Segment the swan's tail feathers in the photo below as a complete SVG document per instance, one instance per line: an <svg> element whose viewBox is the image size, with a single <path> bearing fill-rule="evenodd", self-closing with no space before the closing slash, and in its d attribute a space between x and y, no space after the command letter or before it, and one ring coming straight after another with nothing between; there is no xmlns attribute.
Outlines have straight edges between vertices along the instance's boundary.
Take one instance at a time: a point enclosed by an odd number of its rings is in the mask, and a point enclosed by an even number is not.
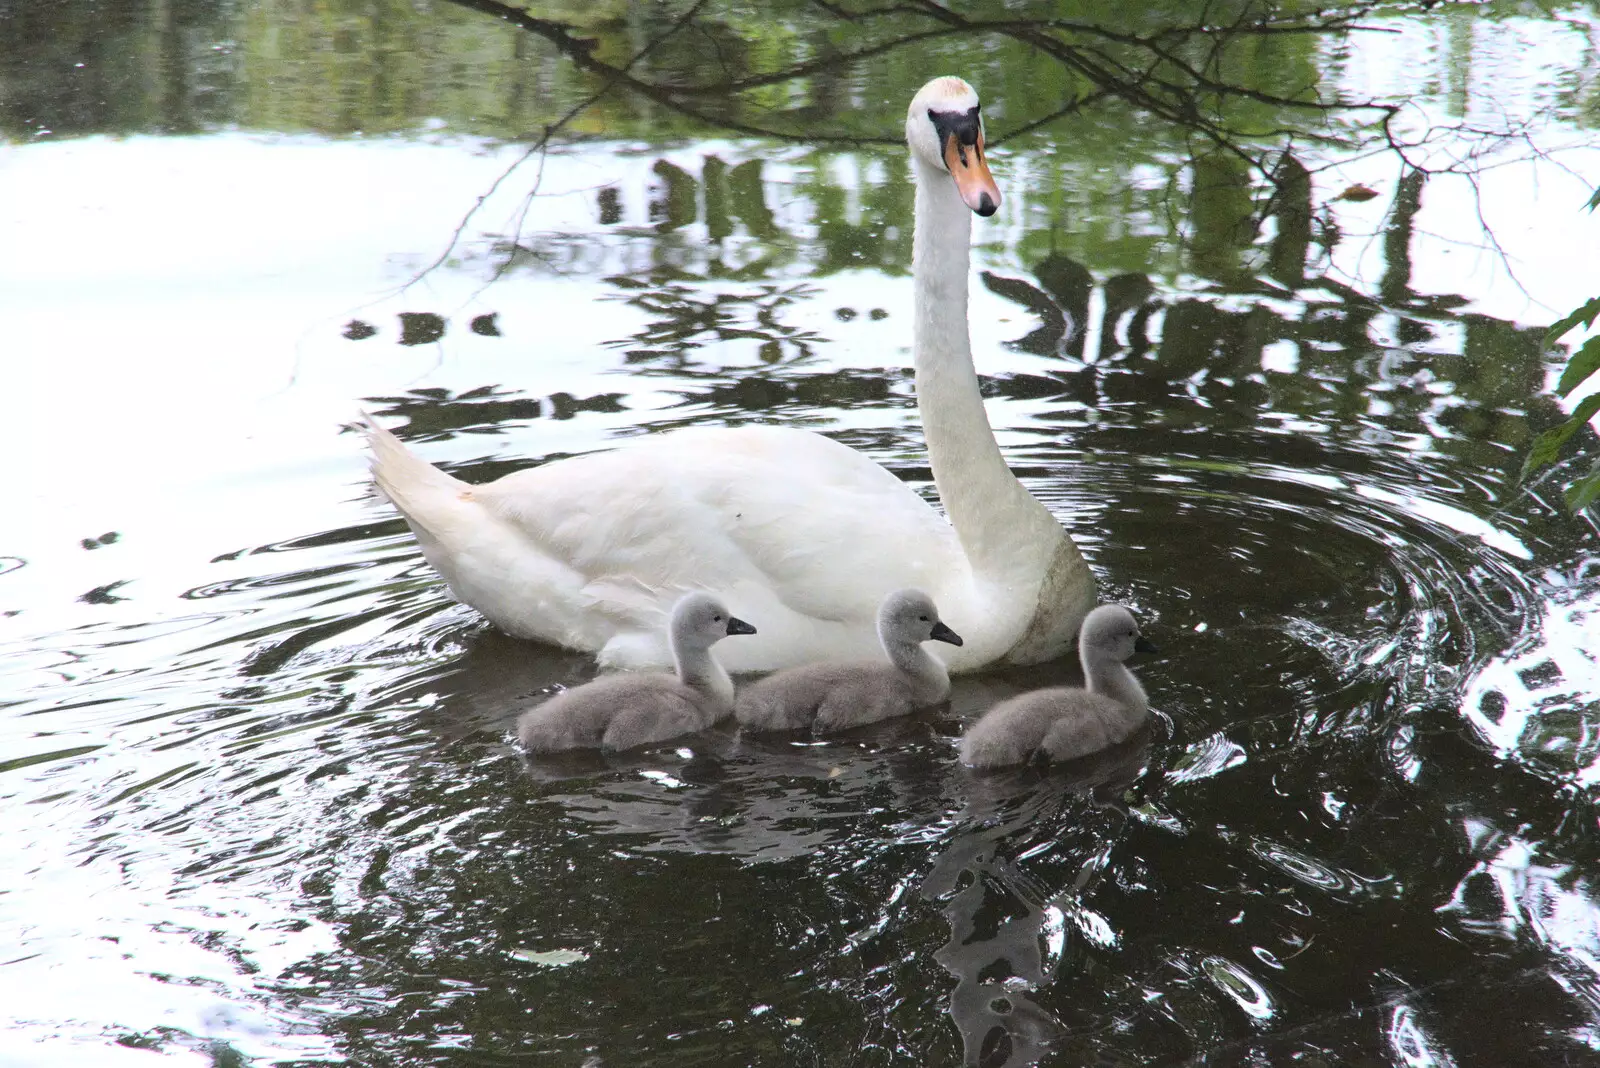
<svg viewBox="0 0 1600 1068"><path fill-rule="evenodd" d="M413 526L436 532L449 522L448 513L473 499L470 485L457 479L412 453L395 435L379 426L367 413L362 412L362 428L371 450L371 471L376 485Z"/></svg>

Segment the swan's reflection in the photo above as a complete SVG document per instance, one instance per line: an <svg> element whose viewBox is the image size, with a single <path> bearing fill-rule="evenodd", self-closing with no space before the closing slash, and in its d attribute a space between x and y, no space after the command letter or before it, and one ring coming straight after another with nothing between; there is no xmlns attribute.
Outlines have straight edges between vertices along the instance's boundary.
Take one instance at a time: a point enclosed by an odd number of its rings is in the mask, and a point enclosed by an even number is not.
<svg viewBox="0 0 1600 1068"><path fill-rule="evenodd" d="M946 823L947 804L940 792L942 769L949 761L949 742L937 735L931 722L909 717L814 744L742 737L730 723L674 743L621 753L580 753L553 760L546 755L521 763L541 802L559 805L565 815L598 832L634 837L640 852L726 853L745 863L767 863L831 853L831 864L847 867L903 843L935 840Z"/></svg>
<svg viewBox="0 0 1600 1068"><path fill-rule="evenodd" d="M1128 813L1121 797L1145 769L1152 735L1148 727L1120 746L1066 765L969 776L968 800L955 835L934 862L921 888L924 898L939 903L952 931L949 940L936 954L937 961L957 979L948 1010L963 1040L966 1064L994 1068L1033 1065L1068 1038L1064 1025L1026 995L1053 983L1072 927L1089 933L1105 926L1084 912L1081 902L1102 876ZM1049 852L1061 857L1067 851L1081 853L1077 873L1062 885L1052 886L1031 873L1024 862ZM1077 819L1086 835L1079 842L1061 843L1059 830L1085 812L1106 814L1105 822Z"/></svg>

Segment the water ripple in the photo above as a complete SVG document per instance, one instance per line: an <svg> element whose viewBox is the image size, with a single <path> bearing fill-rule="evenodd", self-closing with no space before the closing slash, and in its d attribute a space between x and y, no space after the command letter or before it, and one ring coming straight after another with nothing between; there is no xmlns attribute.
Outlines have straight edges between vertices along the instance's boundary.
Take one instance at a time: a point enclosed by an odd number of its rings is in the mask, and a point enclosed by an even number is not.
<svg viewBox="0 0 1600 1068"><path fill-rule="evenodd" d="M1061 345L982 379L989 409L1021 478L1079 538L1109 598L1134 604L1165 651L1137 668L1175 728L1098 768L974 777L956 763L954 737L1000 693L1073 679L1071 660L958 681L952 707L816 746L777 745L721 731L650 752L528 763L504 739L517 713L541 695L591 676L590 661L499 636L450 596L356 468L296 488L344 504L335 519L226 539L134 577L163 595L73 606L68 625L7 624L28 637L5 645L2 793L11 817L0 922L23 933L13 1015L54 1027L68 1005L131 1046L224 1043L245 1060L450 1061L492 1055L617 1061L729 1059L730 1034L770 1061L1061 1062L1291 1061L1307 1028L1348 1028L1350 1060L1443 1061L1442 1046L1398 1000L1326 1021L1394 953L1461 1003L1497 1000L1485 972L1512 950L1571 967L1533 1027L1594 996L1579 968L1596 957L1590 814L1566 804L1600 780L1595 630L1599 565L1571 522L1511 493L1506 458L1528 429L1477 345L1370 346L1375 310L1308 292L1289 300L1168 293L1144 275L1099 282L1055 252L1042 278L1132 294L1099 355ZM473 481L673 424L772 420L828 428L932 495L905 370L841 343L873 366L822 371L789 360L858 286L826 276L806 292L660 274L645 255L626 281L650 323L620 344L652 371L632 395L549 403L471 381L394 399L436 456ZM742 330L759 315L811 315L777 350L784 367L715 366L719 348L696 340L729 297ZM1411 302L1381 313L1411 336L1505 327ZM670 168L680 206L716 202L728 192L709 160L702 197ZM1505 774L1493 755L1562 780L1567 796ZM592 1010L625 988L636 1003L619 1022ZM741 196L762 200L761 157L743 174ZM620 387L641 364L590 368ZM441 376L476 375L483 365L445 361Z"/></svg>
<svg viewBox="0 0 1600 1068"><path fill-rule="evenodd" d="M1244 763L1248 758L1244 748L1218 732L1188 746L1169 765L1167 776L1169 782L1179 784L1212 777Z"/></svg>
<svg viewBox="0 0 1600 1068"><path fill-rule="evenodd" d="M1239 1008L1257 1025L1264 1024L1271 1019L1276 1010L1272 999L1263 985L1241 965L1221 956L1208 956L1201 961L1201 970L1217 990Z"/></svg>
<svg viewBox="0 0 1600 1068"><path fill-rule="evenodd" d="M1475 734L1500 755L1512 757L1541 773L1589 788L1600 784L1600 685L1600 557L1588 557L1562 571L1545 574L1547 595L1530 608L1532 624L1519 642L1486 662L1467 684L1461 696L1461 715Z"/></svg>
<svg viewBox="0 0 1600 1068"><path fill-rule="evenodd" d="M1257 857L1301 883L1332 894L1345 897L1397 896L1400 890L1391 877L1368 878L1314 857L1307 853L1269 840L1253 839L1245 846Z"/></svg>

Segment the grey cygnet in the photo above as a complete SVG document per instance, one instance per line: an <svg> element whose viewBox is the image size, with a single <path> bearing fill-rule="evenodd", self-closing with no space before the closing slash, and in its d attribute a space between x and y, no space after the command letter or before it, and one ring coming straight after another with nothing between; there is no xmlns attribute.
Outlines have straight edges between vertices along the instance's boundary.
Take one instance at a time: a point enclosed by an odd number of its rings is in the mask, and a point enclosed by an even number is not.
<svg viewBox="0 0 1600 1068"><path fill-rule="evenodd" d="M1142 636L1132 612L1120 605L1103 605L1090 612L1080 628L1079 651L1087 688L1053 687L1020 694L996 705L965 732L960 748L962 762L977 768L995 768L1025 763L1038 757L1060 762L1091 754L1125 740L1144 724L1149 714L1147 697L1140 683L1124 663L1136 652L1154 652L1157 648Z"/></svg>
<svg viewBox="0 0 1600 1068"><path fill-rule="evenodd" d="M783 670L740 690L734 712L742 727L754 731L810 730L819 734L842 730L900 716L944 701L950 692L950 679L944 664L923 648L922 642L933 640L960 646L963 640L941 621L933 600L921 590L907 589L889 594L879 606L876 629L888 661L820 662Z"/></svg>
<svg viewBox="0 0 1600 1068"><path fill-rule="evenodd" d="M733 684L712 653L711 646L726 636L757 633L753 626L733 616L720 600L701 591L685 595L674 605L668 625L669 641L677 673L611 674L563 692L521 715L516 726L519 743L532 753L590 748L625 750L705 730L732 712Z"/></svg>

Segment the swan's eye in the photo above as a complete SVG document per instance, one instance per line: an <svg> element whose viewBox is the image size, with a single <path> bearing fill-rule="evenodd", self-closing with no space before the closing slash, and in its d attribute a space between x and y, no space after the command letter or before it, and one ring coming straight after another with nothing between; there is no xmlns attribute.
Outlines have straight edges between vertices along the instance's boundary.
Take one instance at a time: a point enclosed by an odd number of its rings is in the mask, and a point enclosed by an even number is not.
<svg viewBox="0 0 1600 1068"><path fill-rule="evenodd" d="M717 623L723 622L724 617L721 615L716 615L712 618L714 618L714 622L719 622Z"/></svg>

